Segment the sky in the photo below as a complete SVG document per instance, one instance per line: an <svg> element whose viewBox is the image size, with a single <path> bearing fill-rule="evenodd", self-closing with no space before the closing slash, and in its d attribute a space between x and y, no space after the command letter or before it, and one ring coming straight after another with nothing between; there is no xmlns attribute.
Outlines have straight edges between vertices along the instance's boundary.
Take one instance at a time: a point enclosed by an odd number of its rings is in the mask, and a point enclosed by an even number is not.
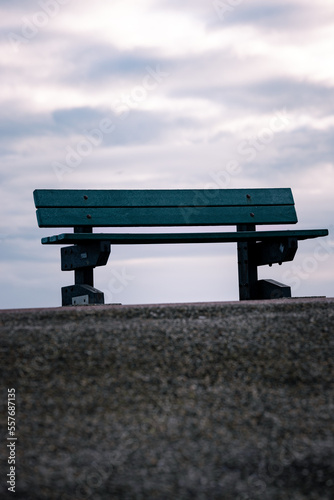
<svg viewBox="0 0 334 500"><path fill-rule="evenodd" d="M60 287L73 284L73 273L60 271L60 247L41 245L41 238L58 232L54 229L38 228L32 194L36 188L71 189L165 189L290 187L293 192L299 221L295 229L328 228L329 237L300 242L294 262L259 268L260 278L272 278L291 286L293 296L334 296L334 165L333 161L334 145L334 5L332 0L211 0L140 0L103 1L71 0L1 0L0 5L1 52L0 133L2 219L0 228L1 258L0 309L61 306ZM189 244L175 245L113 246L107 266L95 269L95 287L105 292L105 303L136 304L238 300L236 244Z"/></svg>

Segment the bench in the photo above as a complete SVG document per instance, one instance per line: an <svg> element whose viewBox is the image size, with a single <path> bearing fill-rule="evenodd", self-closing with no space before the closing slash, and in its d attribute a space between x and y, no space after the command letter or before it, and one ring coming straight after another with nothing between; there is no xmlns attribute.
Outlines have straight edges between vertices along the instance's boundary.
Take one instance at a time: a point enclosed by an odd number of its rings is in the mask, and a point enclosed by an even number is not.
<svg viewBox="0 0 334 500"><path fill-rule="evenodd" d="M273 280L258 280L258 266L292 261L296 253L299 241L328 235L328 229L306 230L256 230L257 225L294 224L298 222L292 193L290 188L269 189L127 190L72 190L40 189L33 191L38 224L42 228L73 228L73 232L42 238L42 245L56 244L71 245L61 248L61 269L65 271L74 270L74 285L62 287L62 305L104 304L104 294L94 287L93 273L94 267L106 265L110 254L110 245L165 244L188 243L216 243L237 242L239 286L239 300L291 297L291 288ZM188 228L196 226L235 226L236 230L223 232L179 232L141 233L93 232L93 228L148 227L178 227Z"/></svg>

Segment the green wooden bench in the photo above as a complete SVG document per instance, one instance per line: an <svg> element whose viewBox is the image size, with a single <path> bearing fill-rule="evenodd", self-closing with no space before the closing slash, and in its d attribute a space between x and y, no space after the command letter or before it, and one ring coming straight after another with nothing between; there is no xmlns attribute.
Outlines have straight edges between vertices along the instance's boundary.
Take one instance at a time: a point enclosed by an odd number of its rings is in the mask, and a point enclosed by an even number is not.
<svg viewBox="0 0 334 500"><path fill-rule="evenodd" d="M41 189L33 191L39 226L43 228L74 228L74 232L42 238L42 244L59 244L72 245L61 248L61 269L65 271L74 270L76 284L62 288L62 305L104 304L104 294L94 287L93 268L107 264L110 252L110 245L193 243L213 243L236 242L238 251L239 295L241 300L291 297L291 288L273 280L258 280L258 266L269 265L293 260L300 240L328 235L328 229L306 230L274 230L256 231L256 225L295 224L297 219L292 192L287 188L273 189L153 190L65 190ZM93 233L93 228L146 227L164 227L168 226L188 228L194 226L236 226L235 232L220 232L128 233Z"/></svg>

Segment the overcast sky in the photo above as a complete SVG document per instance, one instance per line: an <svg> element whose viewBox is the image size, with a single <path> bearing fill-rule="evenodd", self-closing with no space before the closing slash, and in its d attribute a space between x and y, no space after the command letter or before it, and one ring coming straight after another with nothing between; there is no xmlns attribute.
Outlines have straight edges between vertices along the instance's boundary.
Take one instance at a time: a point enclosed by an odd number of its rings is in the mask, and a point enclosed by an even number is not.
<svg viewBox="0 0 334 500"><path fill-rule="evenodd" d="M300 243L295 260L291 263L261 269L260 277L273 278L290 285L294 296L317 295L334 296L333 138L334 122L334 6L332 0L220 0L216 1L196 0L89 1L85 0L1 0L0 6L1 52L0 135L1 157L1 308L60 306L60 286L73 284L73 273L60 272L60 248L41 245L40 239L58 230L38 229L32 195L34 188L203 188L291 187L294 194L299 222L296 228L330 228L330 237ZM96 269L95 285L105 292L106 302L143 303L237 300L238 296L236 248L234 244L114 247L107 267Z"/></svg>

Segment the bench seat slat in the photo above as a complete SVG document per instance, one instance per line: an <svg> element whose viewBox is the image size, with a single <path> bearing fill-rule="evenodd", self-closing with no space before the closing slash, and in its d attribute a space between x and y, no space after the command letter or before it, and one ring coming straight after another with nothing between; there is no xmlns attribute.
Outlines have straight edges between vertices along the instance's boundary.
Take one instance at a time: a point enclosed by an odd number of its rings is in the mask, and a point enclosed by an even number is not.
<svg viewBox="0 0 334 500"><path fill-rule="evenodd" d="M177 207L113 208L41 208L37 210L37 218L40 227L67 227L80 226L103 227L132 227L201 225L205 226L210 225L261 224L281 224L296 223L297 219L294 206L282 205L283 206L227 207Z"/></svg>
<svg viewBox="0 0 334 500"><path fill-rule="evenodd" d="M278 240L284 238L294 237L300 240L319 237L328 235L328 229L319 229L315 230L296 230L266 231L254 231L211 233L168 233L130 234L126 233L122 234L98 233L69 233L61 234L54 236L42 238L42 244L67 244L90 243L101 241L107 241L113 244L125 245L128 244L145 244L180 243L206 243L235 242L251 240L261 241L268 240Z"/></svg>
<svg viewBox="0 0 334 500"><path fill-rule="evenodd" d="M166 206L170 207L191 206L237 206L242 205L246 206L271 205L294 205L293 195L290 188L278 188L258 189L197 189L145 190L41 190L34 190L34 199L36 208L48 207L133 207Z"/></svg>

